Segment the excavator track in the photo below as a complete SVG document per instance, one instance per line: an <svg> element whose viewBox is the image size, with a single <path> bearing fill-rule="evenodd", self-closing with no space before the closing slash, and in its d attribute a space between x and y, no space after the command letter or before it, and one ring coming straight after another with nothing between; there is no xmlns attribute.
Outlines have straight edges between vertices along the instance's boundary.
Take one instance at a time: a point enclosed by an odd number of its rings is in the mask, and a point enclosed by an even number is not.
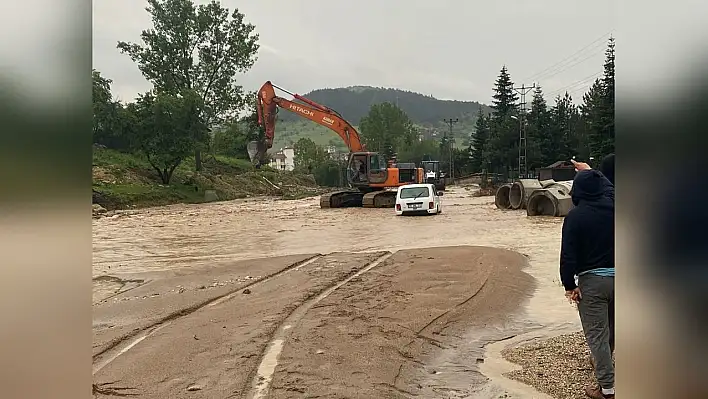
<svg viewBox="0 0 708 399"><path fill-rule="evenodd" d="M344 190L342 191L337 191L322 195L320 198L320 208L333 208L356 207L361 207L364 194L357 190Z"/></svg>
<svg viewBox="0 0 708 399"><path fill-rule="evenodd" d="M397 191L392 191L387 190L383 191L376 191L368 193L363 196L363 207L368 208L393 208L395 205Z"/></svg>

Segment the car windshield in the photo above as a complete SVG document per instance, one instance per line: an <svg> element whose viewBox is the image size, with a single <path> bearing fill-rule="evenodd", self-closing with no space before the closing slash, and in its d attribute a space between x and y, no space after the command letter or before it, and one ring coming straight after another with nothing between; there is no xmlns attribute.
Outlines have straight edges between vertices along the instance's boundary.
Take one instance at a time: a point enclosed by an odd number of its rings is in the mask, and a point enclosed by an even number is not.
<svg viewBox="0 0 708 399"><path fill-rule="evenodd" d="M405 199L425 197L429 197L429 191L428 187L411 187L409 188L402 188L400 194L400 198Z"/></svg>

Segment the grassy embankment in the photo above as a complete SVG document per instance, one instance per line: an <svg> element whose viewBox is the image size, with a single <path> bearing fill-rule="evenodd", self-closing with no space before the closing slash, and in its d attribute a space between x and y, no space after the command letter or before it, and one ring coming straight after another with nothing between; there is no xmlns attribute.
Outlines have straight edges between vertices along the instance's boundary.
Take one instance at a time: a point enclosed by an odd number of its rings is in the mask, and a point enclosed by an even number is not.
<svg viewBox="0 0 708 399"><path fill-rule="evenodd" d="M208 159L203 162L203 171L194 172L194 158L186 159L175 171L169 186L163 185L156 172L145 159L136 155L123 153L109 149L93 148L93 203L98 204L109 210L144 207L180 203L196 203L205 202L205 190L214 190L220 201L257 196L276 196L285 199L295 199L316 195L324 191L315 184L314 177L293 172L277 171L267 167L257 170L246 160L218 156L214 159Z"/></svg>

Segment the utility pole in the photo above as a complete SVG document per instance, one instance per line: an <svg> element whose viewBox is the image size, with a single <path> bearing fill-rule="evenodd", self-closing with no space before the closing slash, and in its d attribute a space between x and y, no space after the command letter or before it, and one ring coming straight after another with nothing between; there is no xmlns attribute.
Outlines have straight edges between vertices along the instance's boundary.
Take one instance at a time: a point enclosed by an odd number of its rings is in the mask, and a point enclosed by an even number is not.
<svg viewBox="0 0 708 399"><path fill-rule="evenodd" d="M452 147L451 142L453 134L452 133L453 125L459 122L459 118L451 119L453 118L448 118L443 121L449 125L449 139L445 135L445 141L448 148L448 152L449 160L448 158L449 170L449 177L453 179L453 166L452 151Z"/></svg>
<svg viewBox="0 0 708 399"><path fill-rule="evenodd" d="M343 187L342 159L342 155L339 151L339 150L335 148L334 154L336 162L338 173L339 186L337 187Z"/></svg>
<svg viewBox="0 0 708 399"><path fill-rule="evenodd" d="M519 131L519 139L518 164L519 178L525 178L527 174L527 158L526 160L527 153L526 130L526 102L525 100L526 94L536 87L535 82L532 87L527 87L523 84L518 88L513 89L520 95L520 104L519 102L520 114L518 120L520 126Z"/></svg>

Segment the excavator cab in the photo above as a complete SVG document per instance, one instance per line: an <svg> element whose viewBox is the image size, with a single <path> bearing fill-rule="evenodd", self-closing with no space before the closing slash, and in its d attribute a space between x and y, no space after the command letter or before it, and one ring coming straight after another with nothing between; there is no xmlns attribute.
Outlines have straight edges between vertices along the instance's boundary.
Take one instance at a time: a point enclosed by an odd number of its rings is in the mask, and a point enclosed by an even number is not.
<svg viewBox="0 0 708 399"><path fill-rule="evenodd" d="M359 188L367 187L371 184L380 184L385 182L388 176L386 162L380 154L371 152L354 152L350 154L348 165L348 180L352 186Z"/></svg>

